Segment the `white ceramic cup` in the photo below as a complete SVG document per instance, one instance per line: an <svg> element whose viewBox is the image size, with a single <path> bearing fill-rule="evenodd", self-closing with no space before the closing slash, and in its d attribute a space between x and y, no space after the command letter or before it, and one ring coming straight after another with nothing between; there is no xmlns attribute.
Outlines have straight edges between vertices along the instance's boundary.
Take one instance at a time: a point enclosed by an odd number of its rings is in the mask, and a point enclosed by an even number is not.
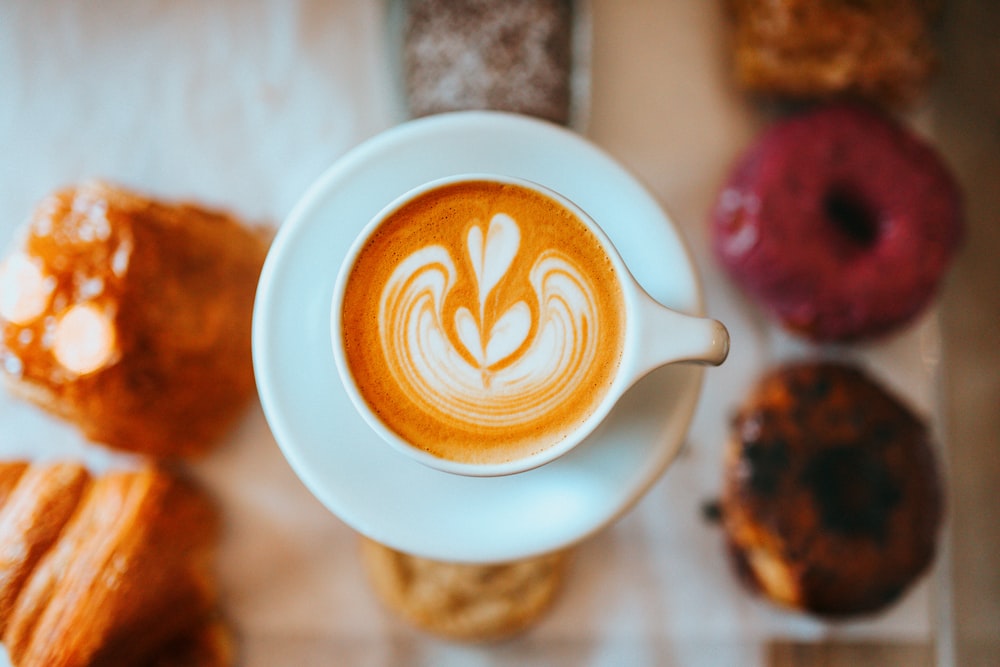
<svg viewBox="0 0 1000 667"><path fill-rule="evenodd" d="M475 173L450 176L420 185L403 194L379 211L360 232L344 258L334 286L331 308L331 341L335 361L342 384L354 407L367 423L383 440L402 454L430 467L449 473L482 477L509 475L537 468L564 455L586 439L604 420L628 389L652 370L673 363L721 364L729 353L729 336L725 327L717 320L689 315L670 309L653 299L634 278L610 240L597 223L577 205L562 195L542 185L523 179L504 175ZM536 192L557 202L574 214L599 241L612 263L620 284L624 313L624 337L620 362L605 396L582 423L568 435L530 455L501 463L473 463L456 461L431 454L407 441L379 419L359 391L345 354L342 318L346 284L359 255L373 234L392 214L411 201L433 190L463 181L486 181L519 186Z"/></svg>

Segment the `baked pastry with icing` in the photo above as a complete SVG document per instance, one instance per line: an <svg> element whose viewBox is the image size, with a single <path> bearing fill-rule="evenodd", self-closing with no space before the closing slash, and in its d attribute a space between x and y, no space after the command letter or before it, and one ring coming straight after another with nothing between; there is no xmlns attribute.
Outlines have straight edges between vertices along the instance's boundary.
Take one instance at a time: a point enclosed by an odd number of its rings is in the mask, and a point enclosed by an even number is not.
<svg viewBox="0 0 1000 667"><path fill-rule="evenodd" d="M185 456L204 452L224 434L254 393L250 337L253 298L267 248L267 238L227 214L192 205L163 203L105 183L91 182L54 193L39 204L22 234L0 265L0 372L13 392L77 425L91 441L158 457Z"/></svg>
<svg viewBox="0 0 1000 667"><path fill-rule="evenodd" d="M930 435L922 419L860 368L836 362L804 361L775 368L757 383L735 417L725 455L724 489L721 502L723 525L730 552L745 584L775 603L821 616L840 617L878 612L896 601L927 571L933 561L942 516L943 494Z"/></svg>
<svg viewBox="0 0 1000 667"><path fill-rule="evenodd" d="M965 234L961 191L946 163L933 146L886 114L868 105L838 103L825 105L775 122L737 160L710 214L711 241L716 257L735 283L787 329L815 341L854 341L888 335L913 322L934 300Z"/></svg>
<svg viewBox="0 0 1000 667"><path fill-rule="evenodd" d="M197 486L175 474L156 467L106 473L96 477L76 463L2 463L0 477L18 479L0 508L0 634L15 667L110 665L192 665L207 667L231 665L235 654L229 629L218 619L217 594L212 568L220 521L214 503Z"/></svg>

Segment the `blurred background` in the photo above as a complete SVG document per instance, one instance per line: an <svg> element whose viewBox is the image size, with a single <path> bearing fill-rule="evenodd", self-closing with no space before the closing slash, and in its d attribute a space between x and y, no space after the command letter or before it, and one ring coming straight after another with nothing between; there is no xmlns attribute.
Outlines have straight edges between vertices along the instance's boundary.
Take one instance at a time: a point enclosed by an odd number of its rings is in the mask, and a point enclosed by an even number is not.
<svg viewBox="0 0 1000 667"><path fill-rule="evenodd" d="M840 632L776 615L742 600L730 612L754 619L742 631L720 638L696 632L686 644L637 614L663 613L665 605L645 600L638 578L620 587L613 578L592 580L579 587L535 638L494 652L445 649L387 621L365 594L346 530L310 497L281 458L256 408L225 448L198 469L233 512L221 557L232 613L242 624L247 665L325 664L333 653L349 664L399 664L444 657L448 664L563 664L792 665L1000 665L1000 319L1000 4L989 0L946 0L938 36L942 69L917 117L958 176L966 196L969 233L939 300L941 383L927 388L938 411L950 484L949 516L937 584L912 605L930 602L930 617L907 629L910 607L873 628ZM57 187L96 175L171 199L191 198L236 210L247 219L276 225L323 169L359 142L405 119L399 100L397 63L383 0L171 2L8 2L0 4L0 245L6 245L38 199ZM757 133L763 120L732 83L721 2L698 0L590 0L589 111L577 129L628 167L662 200L695 249L704 247L704 216L729 162ZM580 557L582 572L629 572L636 561L625 546L669 555L661 508L690 487L669 478L610 534L584 546ZM74 434L18 403L0 399L0 450L32 453L36 443L80 452ZM703 406L696 419L691 448L699 497L687 498L691 516L715 487L714 469L696 456L718 446L720 406ZM706 279L710 315L731 306L731 294L702 250L696 259ZM700 541L692 566L723 567L712 533L691 518ZM685 605L676 604L676 628L698 628L712 620L684 619ZM594 627L569 621L573 605ZM593 642L577 641L579 629L595 629ZM642 647L646 629L662 644ZM767 634L774 625L789 629L777 638ZM330 572L334 582L315 587Z"/></svg>
<svg viewBox="0 0 1000 667"><path fill-rule="evenodd" d="M1000 294L1000 167L1000 57L1000 43L992 36L1000 25L1000 5L986 0L956 0L946 3L946 20L942 29L943 70L933 95L938 110L936 127L945 154L955 168L966 195L969 234L942 301L945 351L947 423L949 442L952 500L952 543L955 616L959 665L990 665L1000 663L1000 507L995 490L1000 482Z"/></svg>

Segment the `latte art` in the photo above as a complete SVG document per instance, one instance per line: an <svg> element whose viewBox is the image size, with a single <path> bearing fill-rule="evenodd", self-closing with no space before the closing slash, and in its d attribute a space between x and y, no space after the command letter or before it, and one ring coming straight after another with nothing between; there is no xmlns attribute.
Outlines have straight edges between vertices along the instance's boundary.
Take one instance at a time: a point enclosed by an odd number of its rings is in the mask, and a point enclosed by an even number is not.
<svg viewBox="0 0 1000 667"><path fill-rule="evenodd" d="M423 193L388 216L362 247L346 280L341 317L344 356L359 392L381 421L406 441L437 456L461 462L499 463L530 455L561 441L589 416L609 388L620 360L623 334L622 293L612 264L598 239L572 212L548 197L519 185L467 180Z"/></svg>
<svg viewBox="0 0 1000 667"><path fill-rule="evenodd" d="M503 427L520 425L542 416L570 398L596 356L598 311L595 289L569 259L552 249L540 253L528 273L534 308L524 299L508 304L488 297L509 272L520 246L520 232L516 220L500 212L489 221L485 233L480 225L470 225L466 240L467 260L472 268L477 303L446 308L447 297L456 284L457 266L446 247L435 245L419 249L404 260L391 275L383 291L379 311L380 338L389 368L399 386L429 413L437 413L473 426Z"/></svg>

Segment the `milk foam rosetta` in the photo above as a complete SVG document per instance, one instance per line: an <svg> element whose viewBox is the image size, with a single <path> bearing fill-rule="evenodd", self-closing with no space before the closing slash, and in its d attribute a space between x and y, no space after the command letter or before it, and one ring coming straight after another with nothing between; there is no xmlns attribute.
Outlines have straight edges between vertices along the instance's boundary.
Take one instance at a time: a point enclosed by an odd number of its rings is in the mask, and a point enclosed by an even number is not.
<svg viewBox="0 0 1000 667"><path fill-rule="evenodd" d="M349 365L363 396L386 425L412 443L442 457L464 462L500 462L533 453L559 441L589 415L611 383L621 353L621 297L613 267L597 240L575 216L553 200L519 186L486 182L465 183L435 189L400 209L386 221L358 257L345 291L343 336Z"/></svg>

